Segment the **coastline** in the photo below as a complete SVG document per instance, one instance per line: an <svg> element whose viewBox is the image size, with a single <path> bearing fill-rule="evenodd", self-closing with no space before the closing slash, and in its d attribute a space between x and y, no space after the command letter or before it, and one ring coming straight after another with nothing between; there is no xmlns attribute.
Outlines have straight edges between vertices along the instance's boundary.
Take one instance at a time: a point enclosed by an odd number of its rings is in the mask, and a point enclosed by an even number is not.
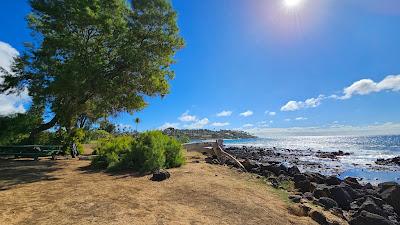
<svg viewBox="0 0 400 225"><path fill-rule="evenodd" d="M250 159L262 163L272 162L285 164L287 166L295 165L299 168L301 172L317 172L326 175L334 175L338 177L344 178L348 176L358 177L360 182L377 184L381 182L391 181L400 182L400 166L399 162L400 150L400 136L396 136L397 142L393 143L388 147L375 141L367 145L361 142L371 141L365 137L352 136L356 145L346 139L350 137L328 137L290 137L282 139L261 139L223 140L228 152L242 159ZM370 136L374 139L381 138L387 136ZM391 163L390 159L396 159L397 161ZM337 143L338 141L343 143Z"/></svg>

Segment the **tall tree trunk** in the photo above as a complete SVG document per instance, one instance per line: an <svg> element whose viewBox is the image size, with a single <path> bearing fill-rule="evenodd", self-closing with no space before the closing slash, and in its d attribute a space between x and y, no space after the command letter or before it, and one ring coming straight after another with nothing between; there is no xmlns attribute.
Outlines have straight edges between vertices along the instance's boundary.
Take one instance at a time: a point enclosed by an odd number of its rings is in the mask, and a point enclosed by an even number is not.
<svg viewBox="0 0 400 225"><path fill-rule="evenodd" d="M38 127L32 130L29 137L28 142L31 144L35 144L36 139L38 134L43 131L47 130L53 127L57 124L57 118L56 115L53 119L46 123L42 124Z"/></svg>

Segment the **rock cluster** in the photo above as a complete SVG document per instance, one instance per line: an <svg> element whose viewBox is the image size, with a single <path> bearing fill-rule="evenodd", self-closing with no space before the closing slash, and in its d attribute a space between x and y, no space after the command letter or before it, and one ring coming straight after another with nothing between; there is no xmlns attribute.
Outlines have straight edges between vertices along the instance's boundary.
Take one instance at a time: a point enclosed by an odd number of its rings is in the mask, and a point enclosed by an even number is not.
<svg viewBox="0 0 400 225"><path fill-rule="evenodd" d="M400 166L400 156L398 157L396 157L388 159L377 159L375 163L379 165L387 165L391 166L395 165Z"/></svg>
<svg viewBox="0 0 400 225"><path fill-rule="evenodd" d="M356 178L349 177L343 180L333 176L327 176L317 173L310 172L302 173L296 166L288 167L283 164L275 163L260 163L254 160L247 159L240 161L248 172L254 173L267 178L274 187L279 187L282 181L292 181L298 193L289 197L293 202L300 202L304 199L319 205L333 212L348 221L350 225L357 225L361 224L365 225L372 224L399 225L400 205L400 184L393 182L380 183L377 187L370 184L360 184ZM324 221L320 214L314 212L313 216L317 222Z"/></svg>

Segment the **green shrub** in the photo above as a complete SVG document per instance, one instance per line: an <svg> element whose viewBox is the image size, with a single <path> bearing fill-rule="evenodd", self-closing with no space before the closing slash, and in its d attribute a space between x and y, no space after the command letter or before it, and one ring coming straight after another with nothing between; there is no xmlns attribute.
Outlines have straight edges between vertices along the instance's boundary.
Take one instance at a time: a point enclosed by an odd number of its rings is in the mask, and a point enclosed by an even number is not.
<svg viewBox="0 0 400 225"><path fill-rule="evenodd" d="M99 156L95 158L92 162L93 165L113 171L131 169L143 173L153 171L160 168L169 168L181 166L184 162L184 158L183 149L180 142L173 138L167 136L158 131L150 131L141 134L134 138L129 136L124 136L100 140L96 151Z"/></svg>
<svg viewBox="0 0 400 225"><path fill-rule="evenodd" d="M183 148L180 142L174 138L168 137L168 138L165 149L166 158L165 167L168 168L178 167L182 165L185 161L184 155L183 152Z"/></svg>
<svg viewBox="0 0 400 225"><path fill-rule="evenodd" d="M121 157L129 151L132 145L133 137L129 136L120 136L118 137L113 137L101 139L98 142L95 151L98 156L99 157L95 157L92 163L95 167L102 168L107 168L109 169L116 166L119 162Z"/></svg>

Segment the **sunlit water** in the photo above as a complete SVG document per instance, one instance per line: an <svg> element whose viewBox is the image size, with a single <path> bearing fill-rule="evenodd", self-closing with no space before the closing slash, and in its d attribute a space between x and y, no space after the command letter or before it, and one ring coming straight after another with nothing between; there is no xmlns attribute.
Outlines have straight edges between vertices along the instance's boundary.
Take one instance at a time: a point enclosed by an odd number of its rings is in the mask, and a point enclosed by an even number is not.
<svg viewBox="0 0 400 225"><path fill-rule="evenodd" d="M310 161L317 161L321 163L330 164L333 166L340 165L343 172L340 176L358 176L369 180L384 181L395 181L399 182L400 178L400 167L390 167L384 172L374 170L375 161L379 158L390 158L400 156L400 135L394 136L305 136L289 137L267 138L232 140L225 140L226 146L251 146L272 148L273 147L289 149L320 151L342 151L351 153L351 156L340 157L339 161L334 161L313 157L304 159Z"/></svg>

